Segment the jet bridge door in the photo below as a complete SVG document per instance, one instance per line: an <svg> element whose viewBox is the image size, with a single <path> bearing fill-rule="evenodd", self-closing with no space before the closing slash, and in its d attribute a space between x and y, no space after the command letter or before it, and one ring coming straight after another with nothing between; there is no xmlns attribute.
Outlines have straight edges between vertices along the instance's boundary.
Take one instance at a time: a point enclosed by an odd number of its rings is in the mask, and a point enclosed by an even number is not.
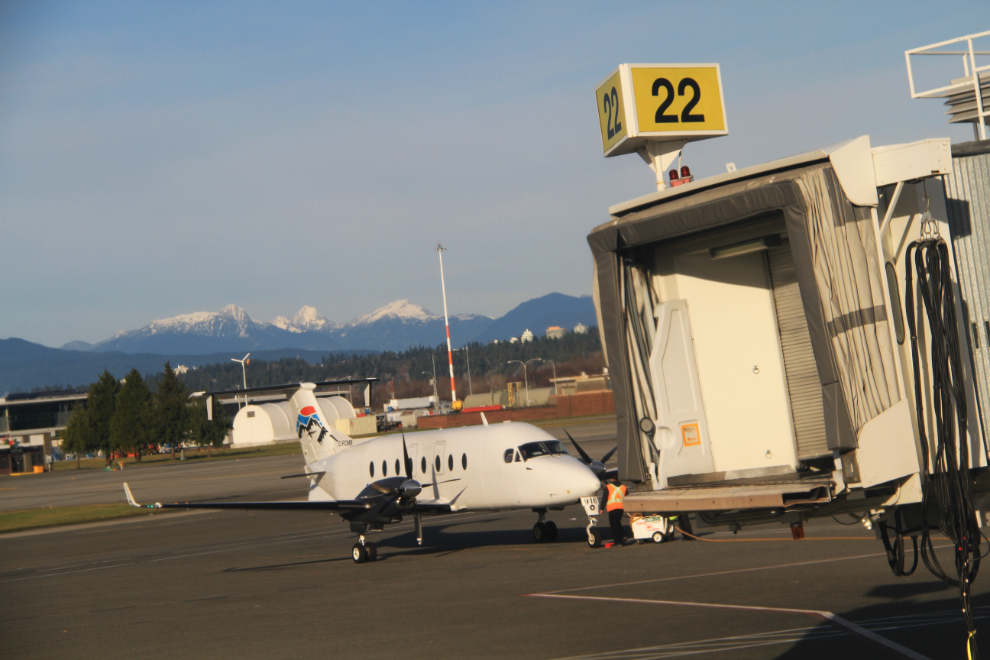
<svg viewBox="0 0 990 660"><path fill-rule="evenodd" d="M802 303L793 256L789 242L785 241L781 245L768 247L767 256L790 407L799 460L830 455L827 445L821 386L813 351L804 308Z"/></svg>
<svg viewBox="0 0 990 660"><path fill-rule="evenodd" d="M664 488L669 477L688 474L705 474L715 471L710 444L687 304L685 300L672 300L658 305L655 311L658 323L657 334L650 360L657 406L657 428L654 440L660 452L659 477Z"/></svg>

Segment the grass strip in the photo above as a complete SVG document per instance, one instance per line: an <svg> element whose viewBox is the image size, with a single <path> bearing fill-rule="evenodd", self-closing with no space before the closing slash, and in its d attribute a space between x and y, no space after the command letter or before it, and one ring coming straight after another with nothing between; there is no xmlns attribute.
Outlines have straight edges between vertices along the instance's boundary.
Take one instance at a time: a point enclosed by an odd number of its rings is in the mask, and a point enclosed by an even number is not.
<svg viewBox="0 0 990 660"><path fill-rule="evenodd" d="M162 513L162 510L132 507L125 503L100 504L0 512L0 534L38 528L92 522L120 518Z"/></svg>
<svg viewBox="0 0 990 660"><path fill-rule="evenodd" d="M206 449L185 449L185 462L201 462L247 458L257 458L301 454L300 442L287 442L256 447L240 448L225 448L213 449L210 457ZM181 453L177 452L175 461L171 459L171 454L153 454L143 455L140 462L132 457L113 459L113 468L118 470L121 460L125 469L156 466L179 465L184 463L178 459ZM105 459L101 457L79 460L79 468L84 469L103 469L107 466ZM54 462L54 470L59 471L77 469L77 463L74 459Z"/></svg>

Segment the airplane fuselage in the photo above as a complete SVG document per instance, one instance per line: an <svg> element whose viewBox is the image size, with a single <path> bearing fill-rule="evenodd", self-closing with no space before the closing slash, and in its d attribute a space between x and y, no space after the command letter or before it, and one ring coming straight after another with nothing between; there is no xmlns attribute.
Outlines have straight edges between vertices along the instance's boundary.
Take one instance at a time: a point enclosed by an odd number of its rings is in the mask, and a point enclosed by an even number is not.
<svg viewBox="0 0 990 660"><path fill-rule="evenodd" d="M564 452L541 452L540 447L560 447L559 442L547 432L528 424L515 422L483 426L420 432L404 435L412 470L410 476L424 486L418 501L448 501L454 510L542 509L559 508L579 501L581 497L594 495L600 488L600 481L585 464ZM396 434L366 440L309 464L306 471L326 473L311 480L309 500L354 500L367 490L373 482L388 478L406 476L403 464L403 435Z"/></svg>

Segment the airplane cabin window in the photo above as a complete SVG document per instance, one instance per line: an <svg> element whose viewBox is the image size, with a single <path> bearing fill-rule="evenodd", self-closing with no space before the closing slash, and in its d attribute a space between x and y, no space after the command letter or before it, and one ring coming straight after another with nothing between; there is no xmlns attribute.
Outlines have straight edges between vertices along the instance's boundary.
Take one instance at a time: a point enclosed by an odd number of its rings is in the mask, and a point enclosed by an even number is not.
<svg viewBox="0 0 990 660"><path fill-rule="evenodd" d="M421 470L423 474L426 474L427 469L426 464L426 460L424 456L421 460Z"/></svg>
<svg viewBox="0 0 990 660"><path fill-rule="evenodd" d="M448 458L448 468L451 472L453 469L453 457L451 453Z"/></svg>
<svg viewBox="0 0 990 660"><path fill-rule="evenodd" d="M382 472L383 476L387 476L387 461L383 461L382 468Z"/></svg>
<svg viewBox="0 0 990 660"><path fill-rule="evenodd" d="M441 468L441 460L440 456L436 456L435 459L435 466L437 471L439 472Z"/></svg>
<svg viewBox="0 0 990 660"><path fill-rule="evenodd" d="M395 465L395 471L396 475L400 475L400 460L396 458Z"/></svg>
<svg viewBox="0 0 990 660"><path fill-rule="evenodd" d="M373 460L370 464L370 470L369 468L370 475L373 479L375 471L374 468L374 463Z"/></svg>
<svg viewBox="0 0 990 660"><path fill-rule="evenodd" d="M505 463L511 463L513 460L514 450L512 449L507 449L504 454L504 459Z"/></svg>
<svg viewBox="0 0 990 660"><path fill-rule="evenodd" d="M462 455L462 462L461 460L462 465L462 469L466 470L467 468L467 460L466 453Z"/></svg>

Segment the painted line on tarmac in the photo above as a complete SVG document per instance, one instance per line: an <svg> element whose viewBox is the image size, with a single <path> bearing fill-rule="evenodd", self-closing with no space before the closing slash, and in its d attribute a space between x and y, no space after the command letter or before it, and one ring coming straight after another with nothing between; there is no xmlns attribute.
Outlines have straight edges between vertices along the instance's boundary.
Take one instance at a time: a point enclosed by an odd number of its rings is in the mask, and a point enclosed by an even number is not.
<svg viewBox="0 0 990 660"><path fill-rule="evenodd" d="M3 580L3 583L22 581L33 579L40 579L59 576L89 572L133 565L135 562L127 563L101 567L97 567L86 569L66 571L61 573L51 573L47 575L34 575L25 577L6 580Z"/></svg>
<svg viewBox="0 0 990 660"><path fill-rule="evenodd" d="M885 557L887 553L873 553L869 554L790 563L714 572L627 582L591 586L551 591L531 595L545 595L571 593L571 592L655 583L735 574L785 568L806 566L852 560L867 558ZM934 547L938 549L953 546L947 545Z"/></svg>
<svg viewBox="0 0 990 660"><path fill-rule="evenodd" d="M576 600L586 600L643 604L696 607L703 608L741 610L804 615L811 616L829 621L913 660L930 660L929 658L878 635L833 613L825 611L770 607L676 601L610 597L565 595L557 593L527 594L531 597L537 597Z"/></svg>

